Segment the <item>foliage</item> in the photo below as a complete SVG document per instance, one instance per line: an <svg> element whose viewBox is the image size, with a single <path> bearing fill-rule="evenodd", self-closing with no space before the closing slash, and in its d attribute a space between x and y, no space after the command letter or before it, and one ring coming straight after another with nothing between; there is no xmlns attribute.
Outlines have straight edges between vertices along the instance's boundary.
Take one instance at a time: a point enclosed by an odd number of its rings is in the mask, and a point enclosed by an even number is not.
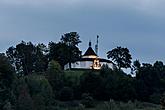
<svg viewBox="0 0 165 110"><path fill-rule="evenodd" d="M86 108L90 108L95 106L94 101L94 99L88 94L90 93L85 93L81 95L83 96L82 97L81 104L83 104Z"/></svg>
<svg viewBox="0 0 165 110"><path fill-rule="evenodd" d="M53 93L52 88L48 81L45 77L40 75L41 76L37 75L36 76L35 75L29 76L26 78L29 89L29 93L30 93L34 102L34 103L36 110L40 110L42 106L42 110L46 110L46 108L52 106L53 101L52 96L53 98Z"/></svg>
<svg viewBox="0 0 165 110"><path fill-rule="evenodd" d="M163 64L162 63L157 61L154 65L148 64L143 64L138 71L136 75L136 84L137 82L136 90L139 97L141 97L140 101L141 100L146 101L150 101L151 98L150 97L156 96L157 94L157 96L161 94L165 91L165 87L164 89L165 84L163 79L164 79L163 77L165 72L165 68Z"/></svg>
<svg viewBox="0 0 165 110"><path fill-rule="evenodd" d="M135 60L133 63L131 70L131 73L134 75L136 75L139 70L141 66L141 65L139 61L140 60Z"/></svg>
<svg viewBox="0 0 165 110"><path fill-rule="evenodd" d="M17 109L18 110L34 110L33 101L29 93L28 88L26 84L23 84L21 88L20 87L20 92L18 97L18 101L17 104L18 102Z"/></svg>
<svg viewBox="0 0 165 110"><path fill-rule="evenodd" d="M63 35L59 43L49 42L49 49L43 44L39 44L35 45L30 42L22 42L16 45L15 47L11 47L6 51L7 57L3 54L0 54L0 110L47 110L62 109L66 110L70 109L81 110L92 110L96 109L101 110L160 110L159 106L153 104L147 103L142 103L138 101L142 101L154 103L158 104L161 103L163 109L165 100L164 95L160 96L165 92L165 66L162 61L157 61L153 64L145 63L140 63L138 60L134 61L132 66L131 65L131 56L127 48L118 47L107 53L109 58L113 60L116 64L118 68L111 69L107 65L103 65L101 69L96 71L92 70L74 70L64 71L64 65L68 63L70 64L76 60L81 57L81 53L78 47L78 44L81 43L79 36L76 32L71 32ZM132 67L133 76L130 75L123 72L122 68L128 68ZM92 108L86 108L88 107L94 107ZM159 102L160 98L162 100Z"/></svg>
<svg viewBox="0 0 165 110"><path fill-rule="evenodd" d="M161 98L160 101L160 103L163 109L165 109L165 93L164 93Z"/></svg>
<svg viewBox="0 0 165 110"><path fill-rule="evenodd" d="M65 87L61 89L60 94L59 96L60 100L64 101L68 101L73 100L73 90L72 89L68 87Z"/></svg>
<svg viewBox="0 0 165 110"><path fill-rule="evenodd" d="M31 43L32 42L27 42L27 43L23 41L21 43L16 45L16 47L12 47L8 48L8 50L6 52L7 55L10 60L10 61L15 68L17 73L19 73L25 75L32 74L30 73L37 72L41 72L45 71L45 70L47 67L47 57L45 55L46 50L43 48L46 48L44 44L39 44L36 46Z"/></svg>
<svg viewBox="0 0 165 110"><path fill-rule="evenodd" d="M59 92L63 87L64 85L64 80L63 82L64 78L63 71L62 72L61 67L58 62L57 62L53 60L49 62L48 67L47 73L46 76L53 90L55 97L58 98Z"/></svg>
<svg viewBox="0 0 165 110"><path fill-rule="evenodd" d="M11 64L10 64L8 59L4 54L0 54L0 109L2 110L15 108L13 106L16 104L15 99L15 95L13 93L13 85L16 80L15 74L14 73L14 69Z"/></svg>
<svg viewBox="0 0 165 110"><path fill-rule="evenodd" d="M130 68L131 66L131 60L132 58L130 53L128 49L127 48L117 47L118 48L114 48L113 50L107 52L107 57L111 59L113 60L111 61L113 61L117 64L118 68L118 69L125 68Z"/></svg>
<svg viewBox="0 0 165 110"><path fill-rule="evenodd" d="M78 47L77 47L80 42L81 44L81 40L79 38L80 36L76 33L78 32L69 32L71 33L67 33L63 35L62 34L61 41L58 43L50 42L49 44L49 48L50 52L49 53L51 61L52 59L58 61L59 61L59 62L63 69L64 68L64 64L65 66L68 62L69 64L70 70L71 68L71 63L75 62L76 61L81 57L81 52Z"/></svg>
<svg viewBox="0 0 165 110"><path fill-rule="evenodd" d="M101 91L101 98L102 100L106 100L113 99L123 101L134 100L136 97L136 92L134 87L135 87L134 81L133 78L132 78L125 74L121 71L110 71L106 73L103 74L108 74L105 78L104 76L103 82L101 86L101 90L105 90L103 91Z"/></svg>
<svg viewBox="0 0 165 110"><path fill-rule="evenodd" d="M97 94L98 96L100 92L100 86L102 82L102 81L101 77L97 74L92 72L86 72L88 73L84 73L80 78L80 84L81 92L83 93L87 93L92 94L90 95L94 98L97 98Z"/></svg>
<svg viewBox="0 0 165 110"><path fill-rule="evenodd" d="M79 43L81 43L81 40L79 39L80 37L77 32L69 32L71 33L67 33L63 35L62 34L61 41L63 43L64 43L69 46L78 46Z"/></svg>

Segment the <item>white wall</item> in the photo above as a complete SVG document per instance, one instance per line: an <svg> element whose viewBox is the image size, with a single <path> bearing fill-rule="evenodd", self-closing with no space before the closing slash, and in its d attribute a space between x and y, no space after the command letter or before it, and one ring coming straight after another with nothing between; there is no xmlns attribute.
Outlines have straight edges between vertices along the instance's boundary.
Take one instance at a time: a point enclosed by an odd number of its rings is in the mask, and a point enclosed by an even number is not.
<svg viewBox="0 0 165 110"><path fill-rule="evenodd" d="M79 69L93 69L91 67L93 63L93 61L78 61L76 62L71 64L71 66L74 70L74 68ZM112 70L113 68L113 64L111 63L104 62L100 62L101 66L104 64L106 65L107 64ZM69 64L66 64L64 67L65 70L69 69Z"/></svg>

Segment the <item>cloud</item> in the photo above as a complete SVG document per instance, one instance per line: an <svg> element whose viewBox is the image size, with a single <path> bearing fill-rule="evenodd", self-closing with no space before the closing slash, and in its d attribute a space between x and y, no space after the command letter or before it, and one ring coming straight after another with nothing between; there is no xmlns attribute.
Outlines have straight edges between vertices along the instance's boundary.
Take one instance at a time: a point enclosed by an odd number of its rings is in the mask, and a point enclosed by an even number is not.
<svg viewBox="0 0 165 110"><path fill-rule="evenodd" d="M14 45L22 40L36 42L42 42L47 43L52 40L57 42L61 35L66 32L75 31L79 32L83 43L80 47L84 52L89 40L95 40L95 37L98 33L100 36L100 55L105 57L106 51L120 45L130 48L132 53L135 57L133 58L141 59L149 61L157 59L165 59L163 55L162 48L159 47L164 47L165 24L164 20L165 16L164 12L165 8L164 6L165 2L164 0L0 0L0 38L1 50L4 50L8 47ZM152 57L155 56L155 59Z"/></svg>
<svg viewBox="0 0 165 110"><path fill-rule="evenodd" d="M75 9L86 8L90 7L90 9L92 9L107 10L111 11L111 9L113 9L134 10L136 14L136 12L138 12L151 15L154 16L163 16L164 18L163 10L165 10L164 3L165 5L165 0L1 0L0 3L0 4L7 5L23 6L36 7L41 7L39 8L48 7L53 7L52 9L62 10L64 9L68 10L69 9Z"/></svg>

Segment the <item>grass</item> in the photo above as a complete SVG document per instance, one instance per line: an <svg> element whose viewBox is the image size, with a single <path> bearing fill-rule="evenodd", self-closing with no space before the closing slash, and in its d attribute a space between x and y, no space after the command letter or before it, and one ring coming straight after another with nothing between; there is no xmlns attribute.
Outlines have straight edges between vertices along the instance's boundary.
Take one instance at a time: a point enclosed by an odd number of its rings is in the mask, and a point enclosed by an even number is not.
<svg viewBox="0 0 165 110"><path fill-rule="evenodd" d="M153 104L145 102L143 102L135 101L134 103L130 101L126 103L120 102L116 102L112 100L108 101L100 102L96 102L95 104L95 107L91 108L86 108L81 104L80 104L77 106L69 106L65 104L64 103L64 102L57 107L57 110L162 110L160 106L160 105ZM73 103L75 103L74 101ZM68 105L68 102L67 103Z"/></svg>
<svg viewBox="0 0 165 110"><path fill-rule="evenodd" d="M126 103L118 102L108 101L110 102L104 102L100 104L98 104L95 108L85 109L83 110L160 110L160 106L158 105L156 105L148 103L144 103L136 102L134 103L130 102Z"/></svg>

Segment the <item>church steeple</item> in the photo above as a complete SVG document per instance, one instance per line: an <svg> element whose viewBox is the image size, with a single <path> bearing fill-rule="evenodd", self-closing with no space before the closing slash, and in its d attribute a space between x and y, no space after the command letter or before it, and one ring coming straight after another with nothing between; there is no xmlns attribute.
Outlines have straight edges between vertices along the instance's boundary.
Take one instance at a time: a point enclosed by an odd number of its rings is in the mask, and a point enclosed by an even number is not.
<svg viewBox="0 0 165 110"><path fill-rule="evenodd" d="M91 41L89 41L89 47L91 47Z"/></svg>
<svg viewBox="0 0 165 110"><path fill-rule="evenodd" d="M90 40L89 42L89 46L87 50L83 56L91 56L89 55L97 56L93 49L92 50L92 45Z"/></svg>

